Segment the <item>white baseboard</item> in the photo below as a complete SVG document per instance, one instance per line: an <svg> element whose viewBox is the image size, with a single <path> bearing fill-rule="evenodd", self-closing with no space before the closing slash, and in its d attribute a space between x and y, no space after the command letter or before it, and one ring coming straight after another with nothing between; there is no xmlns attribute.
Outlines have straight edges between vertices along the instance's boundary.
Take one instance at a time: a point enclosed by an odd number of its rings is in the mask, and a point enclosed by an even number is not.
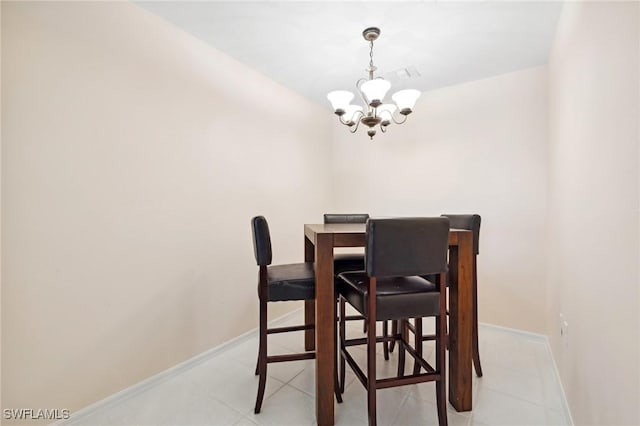
<svg viewBox="0 0 640 426"><path fill-rule="evenodd" d="M570 425L574 425L574 422L571 413L566 395L560 376L558 367L554 356L550 346L550 342L547 335L527 331L486 323L479 323L479 327L491 328L521 336L532 340L536 340L543 343L550 358L551 358L553 365L555 381L561 392L563 411Z"/></svg>
<svg viewBox="0 0 640 426"><path fill-rule="evenodd" d="M99 410L106 409L134 396L156 385L182 373L198 365L207 361L222 351L238 345L252 338L259 336L257 327L193 357L156 374L146 379L79 410L72 413L68 419L60 420L50 424L53 426L60 426L70 424L78 420L93 414ZM276 325L299 313L303 308L298 308L269 322L270 325Z"/></svg>
<svg viewBox="0 0 640 426"><path fill-rule="evenodd" d="M544 336L545 338L545 345L548 353L553 363L554 373L556 383L559 387L561 392L564 411L564 413L571 426L575 424L571 413L565 391L561 380L559 370L555 358L551 349L549 340L548 336Z"/></svg>
<svg viewBox="0 0 640 426"><path fill-rule="evenodd" d="M193 357L103 399L72 413L69 419L56 421L51 425L60 426L70 424L78 420L91 415L100 410L106 409L134 396L154 386L209 360L220 352L238 345L257 335L258 330L255 328ZM553 362L555 380L561 391L565 415L572 426L574 424L560 377L556 362L550 347L549 340L546 335L485 323L479 323L481 328L492 328L544 343L547 351ZM269 322L272 325L276 325L299 313L303 308L298 308Z"/></svg>
<svg viewBox="0 0 640 426"><path fill-rule="evenodd" d="M548 342L546 335L518 329L511 328L503 326L487 323L480 322L479 325L481 327L490 328L498 330L523 337L525 337L531 340L535 340Z"/></svg>

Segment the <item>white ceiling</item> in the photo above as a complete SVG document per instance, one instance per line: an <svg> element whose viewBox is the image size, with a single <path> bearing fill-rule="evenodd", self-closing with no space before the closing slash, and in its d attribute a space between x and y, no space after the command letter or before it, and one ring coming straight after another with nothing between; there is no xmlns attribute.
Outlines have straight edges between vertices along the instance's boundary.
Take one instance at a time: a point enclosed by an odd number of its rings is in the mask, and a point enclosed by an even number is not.
<svg viewBox="0 0 640 426"><path fill-rule="evenodd" d="M547 63L562 3L556 2L495 2L491 1L455 2L326 2L206 2L163 1L135 3L286 86L327 106L326 93L338 89L352 90L356 80L366 76L365 69L369 61L369 45L360 35L367 26L379 26L381 35L374 45L374 61L379 74L392 81L392 91L402 88L415 88L424 91L467 81L471 81ZM409 69L410 77L402 72Z"/></svg>

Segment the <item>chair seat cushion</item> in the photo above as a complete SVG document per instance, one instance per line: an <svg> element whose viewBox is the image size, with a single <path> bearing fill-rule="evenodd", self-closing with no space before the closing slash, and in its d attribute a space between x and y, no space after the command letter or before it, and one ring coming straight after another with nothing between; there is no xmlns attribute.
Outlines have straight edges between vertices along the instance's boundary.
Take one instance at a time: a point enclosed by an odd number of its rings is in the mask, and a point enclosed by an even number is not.
<svg viewBox="0 0 640 426"><path fill-rule="evenodd" d="M277 265L268 266L267 270L268 292L268 301L308 300L315 298L315 279L314 264L310 262L304 263Z"/></svg>
<svg viewBox="0 0 640 426"><path fill-rule="evenodd" d="M352 271L361 271L365 269L364 260L364 254L358 253L343 253L334 255L334 274L337 275L343 272Z"/></svg>
<svg viewBox="0 0 640 426"><path fill-rule="evenodd" d="M378 278L376 288L376 321L394 319L435 316L440 315L440 295L433 283L418 276L411 276L407 277L398 277ZM367 317L368 311L367 303L369 276L363 271L341 273L338 277L338 293L342 296L357 310Z"/></svg>

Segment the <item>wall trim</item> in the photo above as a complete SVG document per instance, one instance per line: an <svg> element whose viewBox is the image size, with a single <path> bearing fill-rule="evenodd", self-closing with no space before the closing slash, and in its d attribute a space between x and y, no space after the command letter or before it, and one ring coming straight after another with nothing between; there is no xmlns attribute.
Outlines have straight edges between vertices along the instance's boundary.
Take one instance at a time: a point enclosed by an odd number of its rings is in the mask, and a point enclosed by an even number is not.
<svg viewBox="0 0 640 426"><path fill-rule="evenodd" d="M548 337L544 334L518 329L503 326L489 323L479 322L479 326L493 329L528 338L532 340L536 340L545 341L548 343Z"/></svg>
<svg viewBox="0 0 640 426"><path fill-rule="evenodd" d="M207 361L216 355L223 351L236 346L254 337L258 337L258 328L256 327L240 335L222 343L173 366L137 383L76 411L70 414L69 419L59 420L50 424L53 426L59 426L71 424L81 419L89 416L100 410L107 409L117 404L149 389L158 384L163 382ZM298 308L270 321L269 325L278 325L301 311L304 308Z"/></svg>
<svg viewBox="0 0 640 426"><path fill-rule="evenodd" d="M180 374L194 367L207 361L224 350L237 346L253 337L257 337L258 331L257 327L238 336L220 344L206 351L192 357L133 385L72 413L69 419L56 421L50 425L59 426L70 424L91 415L100 410L106 409L149 389L156 385ZM550 347L549 339L547 335L482 322L478 324L483 328L491 328L541 342L545 345L546 350L552 360L555 380L561 391L564 413L570 425L575 425L570 411L565 391L561 381L557 364ZM297 308L269 322L270 325L276 325L299 313L304 308Z"/></svg>
<svg viewBox="0 0 640 426"><path fill-rule="evenodd" d="M553 353L551 349L550 342L548 336L544 336L546 348L552 360L554 372L556 383L559 387L561 392L565 414L570 425L575 425L569 406L568 400L562 383L558 367Z"/></svg>
<svg viewBox="0 0 640 426"><path fill-rule="evenodd" d="M564 414L568 423L572 426L575 424L569 407L568 401L560 376L558 366L550 345L550 341L548 335L522 330L486 323L479 322L479 327L490 328L506 332L533 340L539 341L543 343L548 354L552 361L555 381L561 392L562 402Z"/></svg>

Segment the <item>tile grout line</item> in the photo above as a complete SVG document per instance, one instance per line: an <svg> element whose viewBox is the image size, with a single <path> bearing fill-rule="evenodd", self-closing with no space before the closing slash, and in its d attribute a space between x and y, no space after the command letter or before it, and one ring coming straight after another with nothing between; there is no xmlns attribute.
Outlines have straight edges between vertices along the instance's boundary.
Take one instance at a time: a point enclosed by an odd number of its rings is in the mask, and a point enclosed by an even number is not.
<svg viewBox="0 0 640 426"><path fill-rule="evenodd" d="M74 424L96 413L113 409L120 404L125 405L132 398L190 370L195 368L235 347L249 341L257 335L257 328L255 328L163 371L142 381L79 410L72 414L70 418L63 421L58 421L52 424L57 426ZM551 363L546 369L550 370L553 384L560 391L560 406L549 406L544 402L540 403L532 401L508 392L490 387L484 387L488 390L544 409L546 413L552 411L562 415L565 422L572 426L573 420L559 374L556 361L551 350L548 336L491 324L481 323L482 328L495 330L509 335L513 338L525 339L530 342L537 342L545 347L540 353L544 353ZM308 365L285 381L268 374L269 379L278 382L278 386L269 396L265 396L265 401L270 399L288 386L297 391L309 397L314 398L312 394L291 383L307 371ZM228 408L239 415L234 424L244 421L255 423L251 416L253 412L252 408L244 412L237 409L213 395L207 393L207 397ZM402 413L402 409L410 398L414 398L411 389L403 395L390 424L395 425ZM268 322L275 325L284 322L300 314L303 308L298 308ZM472 411L465 422L465 426L470 426L473 422L474 415ZM237 365L247 367L246 363L236 359L231 359ZM289 350L287 346L276 344L276 346ZM506 369L510 372L515 373L519 370ZM420 399L416 397L419 402L427 402ZM198 384L189 380L192 385ZM249 361L243 357L243 361ZM476 386L482 386L481 382ZM540 364L540 360L535 363Z"/></svg>
<svg viewBox="0 0 640 426"><path fill-rule="evenodd" d="M519 336L525 337L532 340L540 341L544 346L546 352L552 363L554 382L560 391L562 399L562 405L561 409L562 413L571 426L575 424L571 413L565 391L560 376L556 361L550 346L550 342L548 336L543 334L520 330L502 326L480 322L480 326L495 330L504 331ZM553 408L542 405L546 409L555 409ZM510 396L526 401L511 394ZM530 401L527 401L539 406L541 406Z"/></svg>
<svg viewBox="0 0 640 426"><path fill-rule="evenodd" d="M108 409L126 401L134 396L152 388L207 361L226 350L235 347L257 335L258 330L257 327L224 342L158 373L128 387L91 404L72 413L68 419L59 420L50 424L52 426L59 426L70 425L101 410ZM298 308L270 321L269 324L278 324L301 312L302 308Z"/></svg>

